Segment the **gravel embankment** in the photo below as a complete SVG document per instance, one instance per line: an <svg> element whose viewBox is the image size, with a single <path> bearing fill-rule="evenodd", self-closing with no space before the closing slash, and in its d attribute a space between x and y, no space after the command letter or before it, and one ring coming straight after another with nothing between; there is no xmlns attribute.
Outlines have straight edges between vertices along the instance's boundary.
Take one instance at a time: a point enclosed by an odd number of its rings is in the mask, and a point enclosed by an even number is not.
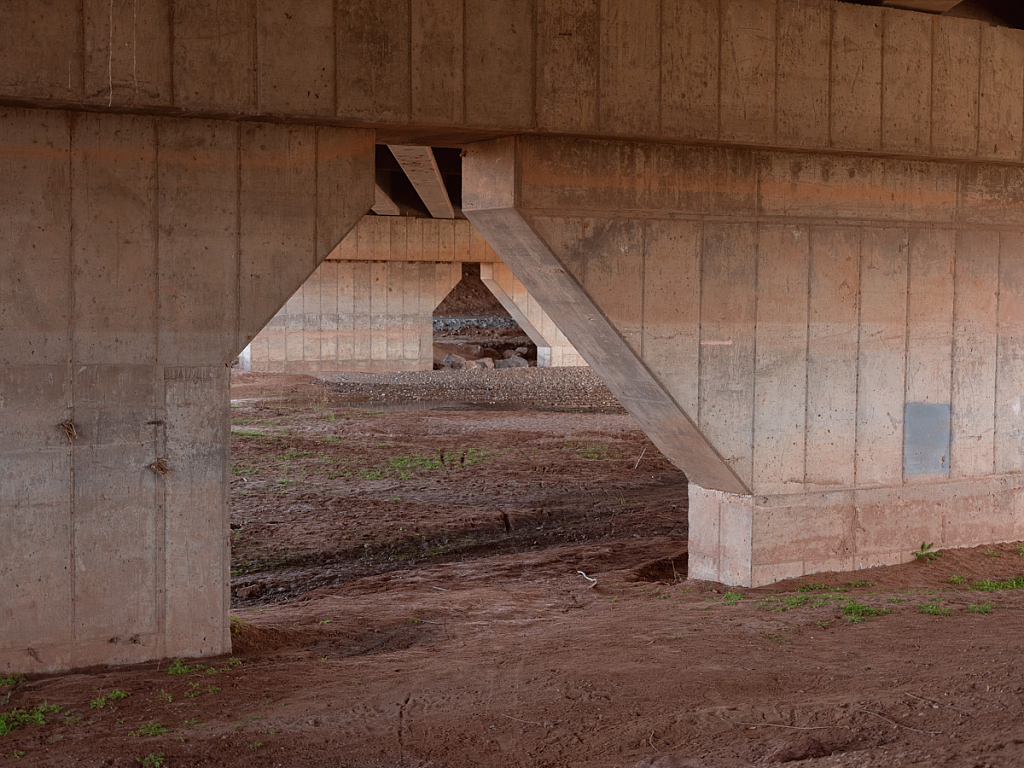
<svg viewBox="0 0 1024 768"><path fill-rule="evenodd" d="M589 368L522 368L497 370L449 370L385 373L325 373L320 377L329 382L331 390L344 402L363 405L391 405L407 403L431 404L440 407L463 408L471 406L586 412L621 413L625 411L597 375Z"/></svg>

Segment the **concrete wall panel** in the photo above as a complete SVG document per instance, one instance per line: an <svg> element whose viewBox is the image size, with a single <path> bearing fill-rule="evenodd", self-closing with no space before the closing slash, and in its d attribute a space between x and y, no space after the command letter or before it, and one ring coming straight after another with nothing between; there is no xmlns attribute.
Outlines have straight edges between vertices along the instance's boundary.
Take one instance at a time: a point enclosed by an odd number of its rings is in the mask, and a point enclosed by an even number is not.
<svg viewBox="0 0 1024 768"><path fill-rule="evenodd" d="M216 4L203 0L173 0L173 84L175 105L185 109L218 114L229 112L252 114L257 111L256 104L256 0L219 0Z"/></svg>
<svg viewBox="0 0 1024 768"><path fill-rule="evenodd" d="M755 396L753 424L753 486L764 492L780 493L804 488L807 394L809 234L807 227L779 225L759 227L758 236Z"/></svg>
<svg viewBox="0 0 1024 768"><path fill-rule="evenodd" d="M998 332L995 428L995 469L997 473L1020 472L1024 467L1024 236L1020 233L1002 233L1000 237L999 291L998 298Z"/></svg>
<svg viewBox="0 0 1024 768"><path fill-rule="evenodd" d="M90 43L84 47L83 90L86 99L100 106L114 104L136 106L172 104L171 0L83 0L83 38ZM65 20L74 16L63 14Z"/></svg>
<svg viewBox="0 0 1024 768"><path fill-rule="evenodd" d="M807 399L806 478L808 486L850 486L854 481L856 431L858 334L860 267L860 232L853 228L813 227L810 232L810 252Z"/></svg>
<svg viewBox="0 0 1024 768"><path fill-rule="evenodd" d="M883 123L882 146L885 150L920 154L928 152L931 142L932 17L925 14L911 14L886 8L883 14L883 102L882 107Z"/></svg>
<svg viewBox="0 0 1024 768"><path fill-rule="evenodd" d="M83 97L83 17L76 12L68 13L65 3L20 0L7 3L4 9L5 23L0 24L0 93L46 99L71 100Z"/></svg>
<svg viewBox="0 0 1024 768"><path fill-rule="evenodd" d="M336 105L338 114L366 121L409 120L411 113L413 76L411 70L411 13L409 0L348 0L336 4Z"/></svg>
<svg viewBox="0 0 1024 768"><path fill-rule="evenodd" d="M1022 141L1024 137L1024 38L1015 30L985 25L981 31L981 78L979 90L979 154L983 157L1005 160L1020 160L1022 155Z"/></svg>
<svg viewBox="0 0 1024 768"><path fill-rule="evenodd" d="M153 364L157 355L157 308L151 297L157 289L157 158L156 131L152 119L129 117L115 121L98 114L84 115L75 120L72 175L75 191L71 217L86 226L79 226L74 241L73 295L74 357L79 362L102 364Z"/></svg>
<svg viewBox="0 0 1024 768"><path fill-rule="evenodd" d="M949 407L951 400L952 340L953 336L953 277L955 269L955 232L951 230L934 230L923 229L910 231L908 277L906 363L906 404ZM946 428L945 447L937 464L941 474L949 474L949 436Z"/></svg>
<svg viewBox="0 0 1024 768"><path fill-rule="evenodd" d="M701 249L703 237L703 226L699 221L647 221L645 236L643 343L645 358L655 374L666 382L666 387L685 412L696 415L698 411L698 377L700 306Z"/></svg>
<svg viewBox="0 0 1024 768"><path fill-rule="evenodd" d="M333 3L304 0L256 0L256 44L259 62L257 74L257 103L260 109L284 114L333 115L335 111L335 12Z"/></svg>
<svg viewBox="0 0 1024 768"><path fill-rule="evenodd" d="M491 125L503 127L530 128L534 123L534 17L536 0L465 0L465 78L465 115L467 123L474 125Z"/></svg>
<svg viewBox="0 0 1024 768"><path fill-rule="evenodd" d="M642 344L644 239L642 223L628 220L611 220L607 221L584 221L582 247L587 269L582 285L593 301L603 308L606 315L636 354L643 356Z"/></svg>
<svg viewBox="0 0 1024 768"><path fill-rule="evenodd" d="M20 179L19 183L4 184L0 190L0 207L6 223L0 229L0 250L6 257L0 273L0 324L5 340L0 347L0 362L23 363L29 359L34 364L66 363L70 355L71 286L68 271L70 244L71 199L69 193L54 195L53 190L68 190L70 183L70 138L68 118L63 113L49 112L38 114L16 109L0 110L0 144L14 150L0 155L0 171L6 179Z"/></svg>
<svg viewBox="0 0 1024 768"><path fill-rule="evenodd" d="M237 167L239 127L225 122L201 121L169 121L158 124L160 149L158 167L159 179L158 212L160 232L159 271L160 298L159 307L160 346L163 359L170 365L187 361L222 364L238 351L234 340L225 341L223 329L236 327L238 308L238 217L239 175ZM210 291L221 297L218 301L209 301ZM217 249L212 259L210 249Z"/></svg>
<svg viewBox="0 0 1024 768"><path fill-rule="evenodd" d="M881 145L882 107L882 48L881 43L882 9L837 2L833 10L833 23L831 69L831 137L833 146L866 150L878 149Z"/></svg>
<svg viewBox="0 0 1024 768"><path fill-rule="evenodd" d="M948 20L940 18L935 20L933 41L934 55L932 86L933 90L932 105L932 151L950 156L971 156L978 150L978 132L981 23Z"/></svg>
<svg viewBox="0 0 1024 768"><path fill-rule="evenodd" d="M903 431L903 405L905 393L905 358L906 352L908 236L906 230L865 228L862 233L860 287L860 324L857 387L857 447L855 480L858 485L899 485L902 481Z"/></svg>
<svg viewBox="0 0 1024 768"><path fill-rule="evenodd" d="M225 366L165 369L166 412L167 416L166 443L167 474L163 476L165 507L165 652L167 656L194 656L224 653L230 651L229 590L230 552L227 497L229 472L229 372Z"/></svg>
<svg viewBox="0 0 1024 768"><path fill-rule="evenodd" d="M712 140L718 138L719 118L719 3L702 0L679 0L675 2L662 4L661 45L661 117L663 134L669 138Z"/></svg>
<svg viewBox="0 0 1024 768"><path fill-rule="evenodd" d="M976 477L991 474L993 470L995 414L997 300L999 273L999 233L980 231L976 232L961 232L958 238L954 296L954 334L952 380L952 410L951 477Z"/></svg>
<svg viewBox="0 0 1024 768"><path fill-rule="evenodd" d="M659 3L636 3L629 0L600 0L600 30L599 98L598 102L599 126L602 131L617 135L655 136L659 131L660 79L660 34L661 12Z"/></svg>
<svg viewBox="0 0 1024 768"><path fill-rule="evenodd" d="M536 63L536 116L538 128L571 132L596 130L598 123L597 113L599 53L599 18L597 0L537 0Z"/></svg>
<svg viewBox="0 0 1024 768"><path fill-rule="evenodd" d="M411 0L411 119L417 122L454 124L463 120L464 76L463 4L462 0Z"/></svg>
<svg viewBox="0 0 1024 768"><path fill-rule="evenodd" d="M773 142L775 138L776 84L776 0L721 0L721 133L722 140L754 143Z"/></svg>
<svg viewBox="0 0 1024 768"><path fill-rule="evenodd" d="M698 424L701 430L745 483L750 484L752 475L752 434L755 360L753 328L756 316L757 238L755 227L749 224L709 223L705 225L701 289L700 392Z"/></svg>
<svg viewBox="0 0 1024 768"><path fill-rule="evenodd" d="M777 140L780 145L802 147L825 147L829 145L831 25L831 7L828 3L803 0L778 0L778 64L776 94L777 102Z"/></svg>

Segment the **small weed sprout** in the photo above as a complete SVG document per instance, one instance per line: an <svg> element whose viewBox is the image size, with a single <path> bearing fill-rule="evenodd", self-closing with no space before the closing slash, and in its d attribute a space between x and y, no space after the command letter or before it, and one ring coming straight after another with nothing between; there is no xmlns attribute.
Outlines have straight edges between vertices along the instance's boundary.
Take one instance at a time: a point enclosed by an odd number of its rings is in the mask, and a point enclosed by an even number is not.
<svg viewBox="0 0 1024 768"><path fill-rule="evenodd" d="M934 551L934 543L922 542L920 549L913 552L914 557L919 561L926 562L930 562L938 558L943 556L943 553Z"/></svg>
<svg viewBox="0 0 1024 768"><path fill-rule="evenodd" d="M101 696L95 699L90 702L90 708L95 709L102 709L104 708L113 701L124 699L131 695L131 693L115 689L110 693L105 696ZM112 705L111 709L115 709Z"/></svg>
<svg viewBox="0 0 1024 768"><path fill-rule="evenodd" d="M967 606L966 611L967 613L980 614L991 614L993 610L991 603L985 603L983 604L972 604Z"/></svg>
<svg viewBox="0 0 1024 768"><path fill-rule="evenodd" d="M24 675L19 675L12 674L5 677L0 677L0 687L16 686L24 682L26 678Z"/></svg>
<svg viewBox="0 0 1024 768"><path fill-rule="evenodd" d="M917 609L919 613L927 615L942 616L947 616L951 614L951 609L938 603L927 603L918 605Z"/></svg>
<svg viewBox="0 0 1024 768"><path fill-rule="evenodd" d="M165 760L164 753L151 753L143 758L136 758L136 762L137 762L146 768L159 768L163 765Z"/></svg>
<svg viewBox="0 0 1024 768"><path fill-rule="evenodd" d="M966 583L967 581L966 577L961 576L953 574L948 578L948 583L955 585L960 585Z"/></svg>
<svg viewBox="0 0 1024 768"><path fill-rule="evenodd" d="M743 596L741 594L732 592L727 592L722 596L722 601L724 605L728 605L730 606L737 605L739 601L743 599Z"/></svg>
<svg viewBox="0 0 1024 768"><path fill-rule="evenodd" d="M1016 551L1019 557L1024 557L1024 543L1017 542Z"/></svg>
<svg viewBox="0 0 1024 768"><path fill-rule="evenodd" d="M166 672L171 675L184 675L196 673L202 670L202 665L189 666L183 663L180 658L175 658L169 666Z"/></svg>
<svg viewBox="0 0 1024 768"><path fill-rule="evenodd" d="M50 713L59 713L63 708L59 706L45 703L30 709L16 709L6 712L0 712L0 736L7 735L17 728L32 725L46 725L46 715Z"/></svg>
<svg viewBox="0 0 1024 768"><path fill-rule="evenodd" d="M866 618L879 616L891 613L889 609L876 608L856 601L851 599L846 602L842 609L842 613L850 623L863 623Z"/></svg>
<svg viewBox="0 0 1024 768"><path fill-rule="evenodd" d="M135 731L129 733L129 735L138 737L147 736L158 736L167 733L169 729L157 721L152 721L141 726Z"/></svg>
<svg viewBox="0 0 1024 768"><path fill-rule="evenodd" d="M983 555L989 557L993 557L997 558L1002 557L1001 553L991 548L990 548L982 552Z"/></svg>
<svg viewBox="0 0 1024 768"><path fill-rule="evenodd" d="M982 591L995 591L1024 589L1024 576L1020 576L1001 581L989 580L980 580L971 585L971 590Z"/></svg>
<svg viewBox="0 0 1024 768"><path fill-rule="evenodd" d="M259 749L263 746L262 742L253 742L248 745L248 748L255 751Z"/></svg>

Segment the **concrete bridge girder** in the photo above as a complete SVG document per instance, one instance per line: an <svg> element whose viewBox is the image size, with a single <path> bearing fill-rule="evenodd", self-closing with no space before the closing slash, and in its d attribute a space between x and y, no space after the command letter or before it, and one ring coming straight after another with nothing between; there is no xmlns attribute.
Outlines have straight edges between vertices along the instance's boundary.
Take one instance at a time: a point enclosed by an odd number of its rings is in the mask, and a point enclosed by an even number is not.
<svg viewBox="0 0 1024 768"><path fill-rule="evenodd" d="M9 225L0 229L0 467L0 511L8 543L0 563L0 577L7 586L0 607L0 670L35 671L229 652L228 421L228 363L373 203L373 132L359 130L11 109L0 110L0 167L8 183L0 191L0 210Z"/></svg>
<svg viewBox="0 0 1024 768"><path fill-rule="evenodd" d="M669 458L690 476L690 576L751 586L823 570L846 570L905 561L923 539L948 548L1018 538L1024 526L1024 426L1018 405L1024 385L1024 206L1004 194L1024 180L1024 170L949 163L923 163L644 143L518 137L474 144L466 151L464 211Z"/></svg>

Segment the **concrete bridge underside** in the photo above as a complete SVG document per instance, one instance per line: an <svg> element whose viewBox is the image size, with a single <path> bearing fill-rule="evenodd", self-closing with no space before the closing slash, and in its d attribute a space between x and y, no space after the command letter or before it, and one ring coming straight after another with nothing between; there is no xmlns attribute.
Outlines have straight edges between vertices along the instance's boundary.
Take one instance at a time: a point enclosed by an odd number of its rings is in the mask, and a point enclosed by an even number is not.
<svg viewBox="0 0 1024 768"><path fill-rule="evenodd" d="M1024 536L1024 38L1019 31L970 20L820 0L684 0L652 4L623 0L225 0L127 0L41 3L15 0L0 14L0 300L0 579L0 669L25 672L227 651L227 366L374 203L374 142L465 145L463 211L661 448L691 478L691 576L756 585L800 573L899 562L924 540L959 546Z"/></svg>

